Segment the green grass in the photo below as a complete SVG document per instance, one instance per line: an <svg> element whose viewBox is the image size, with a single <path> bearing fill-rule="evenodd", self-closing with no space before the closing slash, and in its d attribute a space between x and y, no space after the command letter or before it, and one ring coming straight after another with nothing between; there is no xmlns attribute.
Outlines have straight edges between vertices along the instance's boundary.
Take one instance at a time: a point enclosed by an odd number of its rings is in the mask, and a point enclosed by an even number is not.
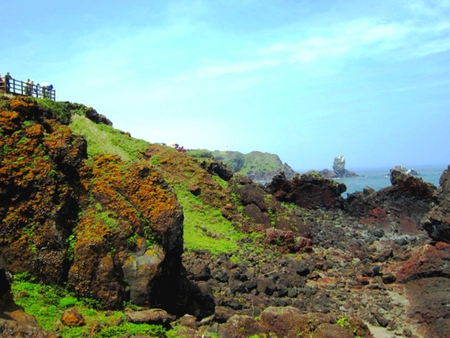
<svg viewBox="0 0 450 338"><path fill-rule="evenodd" d="M160 325L140 324L135 324L124 321L126 315L121 311L109 312L98 309L99 304L93 300L87 299L78 299L65 288L58 286L52 286L36 283L29 279L27 273L16 275L12 288L16 303L24 308L27 313L33 315L41 327L47 331L54 332L58 329L58 334L63 337L67 338L84 337L91 336L89 334L91 327L94 323L98 323L104 328L94 337L116 337L127 334L133 335L150 335L153 337L175 337L174 330L167 330ZM74 308L86 319L86 325L79 327L68 327L59 323L60 319L64 311L69 308ZM92 306L95 305L97 309ZM115 323L122 323L118 325Z"/></svg>
<svg viewBox="0 0 450 338"><path fill-rule="evenodd" d="M100 154L111 154L119 156L125 161L129 161L139 157L141 151L145 151L150 146L148 142L130 137L121 131L110 126L101 123L97 124L93 122L84 116L74 114L70 126L73 132L77 134L81 134L88 141L88 155L91 157Z"/></svg>
<svg viewBox="0 0 450 338"><path fill-rule="evenodd" d="M200 249L207 250L214 254L225 252L229 253L238 250L237 240L244 235L236 230L232 223L223 217L220 211L202 203L201 199L192 195L191 193L179 186L175 188L178 199L183 208L185 218L184 223L184 244L190 250L196 250ZM208 236L207 233L212 233L214 237ZM201 228L206 228L206 232Z"/></svg>

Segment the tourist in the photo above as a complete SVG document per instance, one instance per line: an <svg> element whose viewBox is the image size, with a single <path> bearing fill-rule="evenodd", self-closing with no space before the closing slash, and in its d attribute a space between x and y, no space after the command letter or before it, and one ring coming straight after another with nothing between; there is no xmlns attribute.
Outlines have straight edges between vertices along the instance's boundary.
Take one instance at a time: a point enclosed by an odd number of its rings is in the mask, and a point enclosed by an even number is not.
<svg viewBox="0 0 450 338"><path fill-rule="evenodd" d="M6 88L6 92L9 93L10 91L10 82L12 78L13 77L11 77L9 72L7 72L5 76Z"/></svg>
<svg viewBox="0 0 450 338"><path fill-rule="evenodd" d="M29 85L29 94L27 95L32 96L33 96L34 90L34 80L30 80Z"/></svg>
<svg viewBox="0 0 450 338"><path fill-rule="evenodd" d="M36 99L37 98L39 98L40 90L40 86L38 82L35 86Z"/></svg>
<svg viewBox="0 0 450 338"><path fill-rule="evenodd" d="M43 98L47 98L48 96L48 88L50 85L50 83L48 82L43 82L41 83Z"/></svg>
<svg viewBox="0 0 450 338"><path fill-rule="evenodd" d="M30 79L27 79L25 83L25 95L29 95L29 87Z"/></svg>

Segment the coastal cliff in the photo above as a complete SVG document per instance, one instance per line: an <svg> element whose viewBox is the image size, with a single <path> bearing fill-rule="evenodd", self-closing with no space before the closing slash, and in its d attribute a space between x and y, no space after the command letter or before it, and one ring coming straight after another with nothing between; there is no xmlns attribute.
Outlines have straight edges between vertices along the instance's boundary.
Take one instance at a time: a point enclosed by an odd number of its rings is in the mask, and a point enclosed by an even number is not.
<svg viewBox="0 0 450 338"><path fill-rule="evenodd" d="M376 192L369 188L344 198L345 185L325 178L317 172L291 176L278 171L265 187L244 175L240 175L213 157L190 156L165 146L134 139L130 134L113 128L112 122L92 108L68 102L1 97L0 102L0 319L2 334L18 335L33 332L38 336L84 336L114 337L121 334L189 337L210 336L236 337L263 336L294 337L300 335L328 336L337 332L342 337L373 337L371 330L384 330L390 334L423 337L449 335L450 310L442 290L450 288L450 238L448 231L449 169L442 174L439 188L396 170L391 171L391 186Z"/></svg>
<svg viewBox="0 0 450 338"><path fill-rule="evenodd" d="M253 151L246 154L236 151L225 150L221 151L197 150L192 150L187 153L192 156L202 158L213 158L224 163L234 174L238 174L246 176L256 182L266 183L271 181L274 176L283 171L287 178L290 178L294 176L295 172L287 163L283 163L277 155L258 151Z"/></svg>

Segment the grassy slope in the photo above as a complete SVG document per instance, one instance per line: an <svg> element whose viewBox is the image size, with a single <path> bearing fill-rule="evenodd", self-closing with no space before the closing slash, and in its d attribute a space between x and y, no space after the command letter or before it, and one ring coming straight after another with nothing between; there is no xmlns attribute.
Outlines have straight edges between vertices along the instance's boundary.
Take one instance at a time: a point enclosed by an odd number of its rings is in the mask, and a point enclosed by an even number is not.
<svg viewBox="0 0 450 338"><path fill-rule="evenodd" d="M75 114L72 118L70 126L74 133L83 135L88 143L88 153L90 157L99 154L112 154L120 156L124 161L131 161L137 158L142 158L145 151L151 147L153 155L148 162L159 170L174 190L183 209L185 218L184 225L184 243L187 249L195 250L200 249L210 250L212 253L231 252L238 248L236 242L240 235L234 228L230 221L226 220L217 209L210 205L200 197L193 196L189 191L189 186L193 184L199 185L205 182L210 186L209 190L225 190L227 183L218 178L212 181L199 166L195 160L169 147L158 145L153 145L145 141L135 139L110 126L102 124L96 124L82 115ZM203 231L206 226L207 232Z"/></svg>

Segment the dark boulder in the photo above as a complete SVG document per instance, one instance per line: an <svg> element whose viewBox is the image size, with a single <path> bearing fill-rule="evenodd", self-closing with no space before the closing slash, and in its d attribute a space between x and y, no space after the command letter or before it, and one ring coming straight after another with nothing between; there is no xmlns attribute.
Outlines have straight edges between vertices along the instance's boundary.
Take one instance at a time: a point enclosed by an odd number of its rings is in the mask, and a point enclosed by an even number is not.
<svg viewBox="0 0 450 338"><path fill-rule="evenodd" d="M299 176L295 176L290 180L286 179L285 175L281 173L275 176L272 181L266 187L267 192L271 194L279 201L293 203L301 207L311 209L340 209L344 207L344 200L341 195L346 190L346 186L342 183L338 183L330 179L324 178L316 172L311 172Z"/></svg>
<svg viewBox="0 0 450 338"><path fill-rule="evenodd" d="M203 161L200 163L201 167L205 169L206 171L212 175L216 175L223 179L223 180L228 181L233 177L233 171L221 161L214 161L208 160L210 161Z"/></svg>

